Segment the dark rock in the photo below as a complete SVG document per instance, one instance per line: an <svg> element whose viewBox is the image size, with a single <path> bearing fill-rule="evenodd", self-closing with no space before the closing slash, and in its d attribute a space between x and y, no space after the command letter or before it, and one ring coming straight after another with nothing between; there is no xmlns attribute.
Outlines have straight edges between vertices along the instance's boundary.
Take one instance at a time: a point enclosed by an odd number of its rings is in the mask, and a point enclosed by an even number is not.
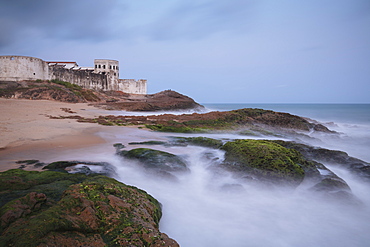
<svg viewBox="0 0 370 247"><path fill-rule="evenodd" d="M0 218L1 222L0 235L1 246L179 246L175 241L159 231L158 227L161 216L161 206L159 202L142 190L120 183L113 179L99 175L89 176L78 174L68 174L50 171L40 172L30 172L18 170L10 170L0 174L1 181L7 181L6 185L0 185L1 198L3 202L0 206ZM51 198L55 189L61 196L55 200ZM13 194L16 198L8 198L5 202L3 195ZM45 193L40 192L40 185L45 189ZM63 194L60 193L60 187L63 187ZM60 186L56 186L57 180Z"/></svg>
<svg viewBox="0 0 370 247"><path fill-rule="evenodd" d="M114 146L112 147L115 147L116 151L117 152L126 147L121 143L116 143L112 145Z"/></svg>
<svg viewBox="0 0 370 247"><path fill-rule="evenodd" d="M236 140L238 141L228 142L221 148L226 151L225 160L221 166L224 167L246 181L253 182L258 181L264 184L278 184L299 186L303 181L310 190L325 198L336 199L347 199L346 203L359 203L359 201L352 193L350 188L346 182L335 174L322 164L313 160L308 160L301 154L297 150L284 147L276 143L285 143L281 141L253 140Z"/></svg>
<svg viewBox="0 0 370 247"><path fill-rule="evenodd" d="M223 185L222 185L220 189L221 189L221 191L228 193L236 193L243 192L245 191L244 187L240 184L225 184Z"/></svg>
<svg viewBox="0 0 370 247"><path fill-rule="evenodd" d="M345 184L345 181L336 176L331 176L333 177L328 177L323 179L318 183L312 187L312 190L318 191L322 191L331 192L335 191L335 192L344 190L345 191L350 191L350 188L346 182Z"/></svg>
<svg viewBox="0 0 370 247"><path fill-rule="evenodd" d="M123 151L116 153L119 155L126 158L136 160L140 162L144 168L152 170L168 172L185 172L189 171L185 163L182 159L175 155L170 153L152 149L144 148L136 148L138 149L133 149L129 151Z"/></svg>
<svg viewBox="0 0 370 247"><path fill-rule="evenodd" d="M102 175L114 175L115 173L114 167L110 164L106 162L97 162L77 161L58 161L49 164L42 168L45 170L57 171L62 172L67 172L67 170L72 170L75 172L81 173L86 172L87 175L91 173L98 173ZM88 166L96 166L101 168L101 170L97 172L92 171ZM78 165L85 165L85 168L80 168L74 169L72 168Z"/></svg>
<svg viewBox="0 0 370 247"><path fill-rule="evenodd" d="M30 165L31 164L35 164L39 162L39 160L22 160L15 162L18 164L25 164Z"/></svg>
<svg viewBox="0 0 370 247"><path fill-rule="evenodd" d="M105 109L112 110L140 111L151 111L174 110L201 109L205 108L189 97L181 94L177 92L171 90L167 90L155 94L147 95L141 95L119 94L112 92L106 92L111 96L116 98L116 100L110 100L104 103L99 103L95 105Z"/></svg>
<svg viewBox="0 0 370 247"><path fill-rule="evenodd" d="M338 166L347 169L353 173L364 179L370 182L370 164L366 162L356 158L349 156L346 152L315 147L299 143L293 142L289 142L278 140L272 141L287 148L294 149L298 151L307 159Z"/></svg>
<svg viewBox="0 0 370 247"><path fill-rule="evenodd" d="M19 167L19 169L27 168L25 167L28 165L32 165L36 168L42 167L46 165L46 164L41 162L38 160L21 160L14 163L19 164L24 164Z"/></svg>
<svg viewBox="0 0 370 247"><path fill-rule="evenodd" d="M172 137L172 144L178 145L179 144L186 144L198 146L213 148L218 149L222 147L223 143L223 141L215 139L204 137Z"/></svg>
<svg viewBox="0 0 370 247"><path fill-rule="evenodd" d="M145 141L143 142L133 142L127 143L130 145L165 145L168 143L161 141Z"/></svg>

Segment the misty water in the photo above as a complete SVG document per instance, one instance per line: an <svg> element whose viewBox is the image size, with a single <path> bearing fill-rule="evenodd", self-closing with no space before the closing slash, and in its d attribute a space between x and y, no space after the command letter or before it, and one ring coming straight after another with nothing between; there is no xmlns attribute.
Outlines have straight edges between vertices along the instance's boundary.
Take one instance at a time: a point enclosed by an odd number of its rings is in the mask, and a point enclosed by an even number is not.
<svg viewBox="0 0 370 247"><path fill-rule="evenodd" d="M115 167L115 178L123 183L135 186L146 191L160 201L163 207L163 216L160 223L160 229L184 247L236 246L370 246L370 184L366 183L346 170L331 164L324 164L331 170L346 181L360 203L351 203L341 200L328 199L319 194L308 189L311 185L309 181L301 184L298 188L272 187L237 179L227 172L213 169L223 159L224 151L190 145L185 147L156 145L154 146L128 145L129 142L138 142L154 140L169 141L169 136L205 136L221 140L244 139L249 137L225 133L219 134L185 134L159 133L141 129L112 127L111 131L98 133L108 142L97 146L76 150L70 150L50 156L48 161L65 160L107 161ZM368 162L370 161L370 130L370 122L351 119L315 119L324 122L329 128L341 132L334 136L313 133L310 145L345 151L350 155ZM145 171L133 161L115 155L114 143L121 143L126 146L126 150L141 147L147 147L164 151L181 156L186 162L191 172L177 175L177 180L168 180ZM314 118L314 114L300 114L294 111L294 114ZM272 139L269 137L260 137L260 139Z"/></svg>

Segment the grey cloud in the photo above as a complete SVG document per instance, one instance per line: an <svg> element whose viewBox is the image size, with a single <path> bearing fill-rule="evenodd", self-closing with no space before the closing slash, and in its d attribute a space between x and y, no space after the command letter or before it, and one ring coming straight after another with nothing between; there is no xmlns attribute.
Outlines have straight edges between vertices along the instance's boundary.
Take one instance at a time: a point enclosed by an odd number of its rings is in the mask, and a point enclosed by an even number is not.
<svg viewBox="0 0 370 247"><path fill-rule="evenodd" d="M147 27L149 35L151 38L163 40L170 39L187 39L202 38L221 31L235 31L242 32L246 30L251 20L251 16L256 2L253 0L240 0L218 1L211 0L206 2L198 3L193 1L189 1L180 3L168 13Z"/></svg>
<svg viewBox="0 0 370 247"><path fill-rule="evenodd" d="M22 0L9 0L0 2L0 14L1 18L0 31L6 35L0 38L0 45L4 46L13 42L17 39L23 39L32 38L23 35L29 34L29 29L46 38L55 39L81 39L85 40L98 41L110 38L116 35L112 30L112 20L114 7L118 0L99 1L93 0L86 2L70 0L60 1L40 0L36 1Z"/></svg>

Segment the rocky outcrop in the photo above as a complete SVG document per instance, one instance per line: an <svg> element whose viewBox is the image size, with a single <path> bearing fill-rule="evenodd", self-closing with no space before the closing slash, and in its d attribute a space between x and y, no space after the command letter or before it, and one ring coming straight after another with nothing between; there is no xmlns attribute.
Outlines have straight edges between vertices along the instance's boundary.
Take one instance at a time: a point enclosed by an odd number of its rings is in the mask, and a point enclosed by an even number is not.
<svg viewBox="0 0 370 247"><path fill-rule="evenodd" d="M240 133L248 132L259 133L259 135L267 135L292 134L297 134L296 130L301 131L318 131L330 134L335 134L336 132L330 130L326 127L320 124L312 123L301 117L285 113L276 112L259 109L254 109L248 108L234 111L222 112L212 112L201 114L197 113L177 115L169 114L142 116L115 116L111 115L105 116L100 116L97 118L84 118L78 115L60 116L50 116L50 118L57 119L76 119L80 122L98 123L104 125L115 125L119 126L136 125L144 125L151 130L165 132L190 133L203 133L213 131L232 131Z"/></svg>
<svg viewBox="0 0 370 247"><path fill-rule="evenodd" d="M1 197L0 202L0 246L179 246L176 242L163 233L159 232L158 226L161 215L161 206L158 201L145 192L134 187L125 185L105 176L98 175L70 174L51 171L39 172L30 172L19 170L10 170L0 174L1 183L0 188Z"/></svg>
<svg viewBox="0 0 370 247"><path fill-rule="evenodd" d="M178 110L197 109L201 109L204 107L199 104L189 97L181 94L177 92L171 90L167 90L154 94L142 95L138 95L119 93L110 92L106 93L114 99L107 100L107 102L95 104L97 106L109 110L115 110L138 111L151 111Z"/></svg>
<svg viewBox="0 0 370 247"><path fill-rule="evenodd" d="M362 160L349 156L346 152L335 150L331 150L323 148L315 147L299 143L294 142L290 142L279 140L277 140L272 142L274 142L285 147L299 151L306 159L321 162L323 163L341 167L346 169L360 177L370 182L370 164Z"/></svg>
<svg viewBox="0 0 370 247"><path fill-rule="evenodd" d="M326 198L345 199L349 202L357 202L357 199L352 195L351 190L346 182L322 164L313 159L314 155L308 158L306 154L302 155L299 151L292 147L301 145L296 143L277 140L254 140L248 139L228 141L202 137L172 137L170 142L163 145L193 145L224 150L225 154L224 160L213 160L213 165L208 167L216 172L220 169L225 169L233 174L235 178L266 185L283 185L291 187L296 187L303 184L310 190L322 195ZM301 144L307 149L314 148ZM348 159L354 159L349 156Z"/></svg>
<svg viewBox="0 0 370 247"><path fill-rule="evenodd" d="M163 91L155 94L130 94L117 91L98 91L86 89L74 84L68 82L56 80L46 81L36 80L38 81L8 82L0 82L0 97L39 100L53 100L72 103L79 103L88 102L97 107L109 110L143 111L185 110L192 109L202 109L205 108L189 97L174 91L170 90Z"/></svg>
<svg viewBox="0 0 370 247"><path fill-rule="evenodd" d="M189 172L185 162L179 157L173 154L166 152L153 149L145 148L138 148L127 151L125 150L118 151L117 154L122 157L129 159L138 161L138 164L142 166L146 171L160 177L165 178L172 180L176 180L176 173L181 172L181 173L185 172Z"/></svg>
<svg viewBox="0 0 370 247"><path fill-rule="evenodd" d="M260 140L237 140L235 141L228 142L220 149L226 151L223 166L241 176L254 180L262 180L269 183L287 184L291 184L295 186L299 185L303 180L305 173L302 163L306 163L298 152L292 151L272 142Z"/></svg>
<svg viewBox="0 0 370 247"><path fill-rule="evenodd" d="M97 162L77 161L58 161L50 163L42 168L43 169L54 171L68 171L71 173L82 173L88 175L93 174L91 173L97 173L101 175L110 176L111 176L115 175L115 171L113 166L110 164L106 162ZM94 167L94 172L90 169L90 167Z"/></svg>
<svg viewBox="0 0 370 247"><path fill-rule="evenodd" d="M350 188L346 182L322 164L312 159L307 158L294 148L288 148L277 143L285 144L285 141L251 140L238 140L229 142L220 148L226 151L224 160L221 166L231 172L237 177L265 184L278 185L286 185L294 187L298 186L304 183L309 190L313 191L327 199L342 199L348 203L359 203L358 199L353 195Z"/></svg>

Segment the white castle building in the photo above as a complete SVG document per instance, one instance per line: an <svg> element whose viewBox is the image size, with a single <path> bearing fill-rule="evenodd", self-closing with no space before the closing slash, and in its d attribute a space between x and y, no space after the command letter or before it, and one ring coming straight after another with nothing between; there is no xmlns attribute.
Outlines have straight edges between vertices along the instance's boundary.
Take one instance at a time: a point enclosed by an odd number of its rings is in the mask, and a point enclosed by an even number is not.
<svg viewBox="0 0 370 247"><path fill-rule="evenodd" d="M147 80L119 79L119 62L115 60L101 59L94 59L94 67L81 67L75 62L66 62L44 61L38 58L23 56L0 56L0 81L14 81L37 80L51 80L55 79L72 83L88 89L100 90L107 91L112 90L135 94L147 94Z"/></svg>

